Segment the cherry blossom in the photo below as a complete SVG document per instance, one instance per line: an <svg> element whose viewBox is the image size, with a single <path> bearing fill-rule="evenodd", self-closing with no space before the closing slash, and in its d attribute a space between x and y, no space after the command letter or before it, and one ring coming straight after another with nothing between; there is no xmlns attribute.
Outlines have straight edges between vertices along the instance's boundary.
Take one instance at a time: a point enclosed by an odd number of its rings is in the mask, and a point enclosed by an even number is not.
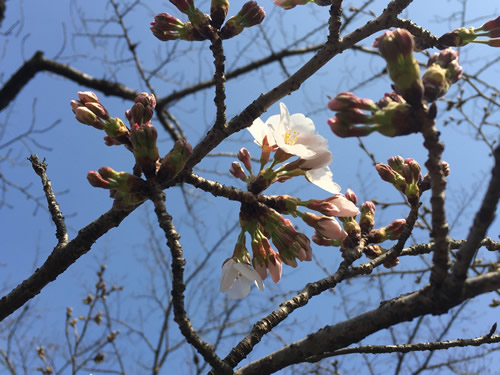
<svg viewBox="0 0 500 375"><path fill-rule="evenodd" d="M235 261L232 257L223 264L222 275L220 283L220 291L228 294L230 298L240 299L244 298L249 294L252 281L260 291L264 290L264 284L261 278L255 269L251 265Z"/></svg>
<svg viewBox="0 0 500 375"><path fill-rule="evenodd" d="M290 115L290 114L285 104L280 103L280 115L273 115L264 123L259 117L248 129L254 138L256 143L262 147L265 136L270 146L276 146L284 153L299 157L298 162L292 163L305 172L305 176L308 181L333 194L337 194L340 190L339 185L332 181L332 173L328 166L333 159L331 153L328 149L327 140L323 137L316 133L313 121L300 113Z"/></svg>

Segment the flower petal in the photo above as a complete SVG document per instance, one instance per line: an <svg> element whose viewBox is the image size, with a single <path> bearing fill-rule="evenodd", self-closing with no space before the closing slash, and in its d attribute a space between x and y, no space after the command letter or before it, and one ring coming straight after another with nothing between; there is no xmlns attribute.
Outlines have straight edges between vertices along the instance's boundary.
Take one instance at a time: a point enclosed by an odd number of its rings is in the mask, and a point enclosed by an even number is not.
<svg viewBox="0 0 500 375"><path fill-rule="evenodd" d="M325 190L333 194L338 194L341 189L339 185L332 180L333 175L329 167L324 167L317 169L313 169L306 172L305 176L308 181Z"/></svg>

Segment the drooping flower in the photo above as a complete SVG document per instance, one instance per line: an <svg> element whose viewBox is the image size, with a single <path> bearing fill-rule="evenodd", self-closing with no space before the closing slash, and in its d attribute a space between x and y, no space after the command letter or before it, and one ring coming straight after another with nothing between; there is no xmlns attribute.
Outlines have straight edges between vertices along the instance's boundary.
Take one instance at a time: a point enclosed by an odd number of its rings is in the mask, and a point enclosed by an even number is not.
<svg viewBox="0 0 500 375"><path fill-rule="evenodd" d="M223 264L222 275L220 282L220 291L228 294L230 298L240 299L244 298L249 294L251 285L254 282L260 291L264 290L264 284L261 278L255 269L249 264L238 262L232 258L230 258Z"/></svg>

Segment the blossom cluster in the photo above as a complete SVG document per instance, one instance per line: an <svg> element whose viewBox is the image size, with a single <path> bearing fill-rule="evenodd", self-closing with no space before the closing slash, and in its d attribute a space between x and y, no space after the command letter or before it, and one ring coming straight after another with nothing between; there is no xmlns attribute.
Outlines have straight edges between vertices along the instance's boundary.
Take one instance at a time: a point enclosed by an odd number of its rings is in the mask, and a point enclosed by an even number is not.
<svg viewBox="0 0 500 375"><path fill-rule="evenodd" d="M458 62L458 52L449 48L434 54L428 59L427 68L421 78L420 67L413 54L415 46L413 37L407 30L401 29L387 31L375 41L374 47L378 48L382 57L386 60L388 73L393 83L394 92L386 93L384 97L376 103L372 100L359 98L349 92L342 92L328 102L328 108L337 112L335 117L329 119L328 123L333 133L341 137L360 137L376 132L391 137L405 135L421 131L424 122L423 118L428 114L427 104L435 101L446 94L452 84L457 82L462 77L462 69Z"/></svg>
<svg viewBox="0 0 500 375"><path fill-rule="evenodd" d="M454 47L464 46L470 43L476 43L485 44L494 47L500 47L500 16L485 23L480 28L468 27L461 27L443 35L439 38L439 42L447 46L456 46ZM476 39L480 37L490 38L486 40Z"/></svg>
<svg viewBox="0 0 500 375"><path fill-rule="evenodd" d="M244 4L240 10L235 16L231 17L224 23L229 10L229 1L225 0L212 0L210 10L210 14L206 14L194 6L194 0L169 0L177 9L188 17L189 21L184 22L168 13L161 13L156 15L151 23L151 30L154 36L162 41L177 40L195 41L212 40L219 36L222 39L229 39L239 34L245 29L261 23L265 17L265 13L262 7L258 6L255 1L250 1Z"/></svg>
<svg viewBox="0 0 500 375"><path fill-rule="evenodd" d="M297 261L312 261L312 249L310 239L304 234L297 231L291 220L282 215L291 215L314 229L313 242L322 246L338 246L343 254L346 248L355 248L360 241L362 232L368 240L365 253L369 258L384 251L377 244L386 240L397 239L405 223L403 219L396 220L387 227L374 229L374 219L375 207L372 202L365 202L358 209L356 195L349 188L344 195L340 194L340 188L332 179L332 174L329 167L332 157L325 139L316 133L313 121L302 114L290 114L284 104L280 102L280 114L272 116L265 122L257 118L248 129L261 149L259 172L254 175L250 152L245 148L240 149L238 156L239 162L233 162L230 169L233 176L246 182L248 191L257 196L275 182L283 182L297 176L304 176L309 181L334 195L322 200L313 199L305 200L286 195L272 196L273 207L256 207L248 203L242 203L239 216L241 231L232 256L224 262L220 287L222 291L235 298L244 298L248 293L253 282L262 291L264 287L263 281L269 274L275 283L280 282L283 263L292 267L297 267ZM251 240L251 255L246 245L247 233ZM397 259L386 263L389 268L397 264ZM355 218L360 214L359 221ZM305 212L300 209L309 209Z"/></svg>
<svg viewBox="0 0 500 375"><path fill-rule="evenodd" d="M147 198L148 190L148 184L139 176L143 173L147 180L154 180L161 183L173 178L181 171L192 152L191 146L183 139L178 140L170 152L165 157L161 158L157 146L157 131L151 122L156 104L154 94L142 93L138 95L132 108L124 112L129 124L129 128L119 117L111 117L108 111L100 102L95 93L87 91L78 93L79 100L72 100L70 104L77 120L82 123L106 132L104 139L107 146L122 145L134 154L137 170L132 174L125 172L118 172L109 167L103 167L96 171L89 171L87 178L92 186L110 190L110 195L114 200L114 208L125 209L137 206Z"/></svg>

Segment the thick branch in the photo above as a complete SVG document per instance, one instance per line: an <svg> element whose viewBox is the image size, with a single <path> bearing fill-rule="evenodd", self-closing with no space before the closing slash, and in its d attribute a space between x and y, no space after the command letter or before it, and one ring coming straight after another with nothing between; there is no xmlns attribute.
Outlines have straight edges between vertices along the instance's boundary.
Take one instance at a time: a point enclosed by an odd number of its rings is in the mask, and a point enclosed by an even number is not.
<svg viewBox="0 0 500 375"><path fill-rule="evenodd" d="M425 314L445 312L443 308L450 308L459 304L465 300L500 288L500 270L470 279L465 282L465 293L453 302L451 307L446 300L444 306L439 305L440 301L435 301L432 297L432 290L427 286L420 290L382 303L378 308L332 326L328 326L310 335L306 338L293 343L238 370L234 373L247 375L252 374L272 373L291 365L307 361L310 357L320 355L326 351L333 352L359 341L375 332L405 321L410 321L414 318Z"/></svg>
<svg viewBox="0 0 500 375"><path fill-rule="evenodd" d="M471 263L475 253L479 249L489 227L494 220L495 214L500 196L500 145L495 150L494 156L495 160L495 164L492 170L492 176L486 193L481 206L475 217L466 242L462 245L457 253L457 260L453 267L452 272L454 278L460 285L466 277L467 270Z"/></svg>
<svg viewBox="0 0 500 375"><path fill-rule="evenodd" d="M47 284L53 281L81 256L88 252L93 244L103 235L108 232L111 228L116 227L129 215L131 211L117 211L112 209L105 213L97 219L79 231L78 235L65 246L55 248L41 267L36 270L31 276L20 284L7 295L0 299L0 321L11 314L40 292Z"/></svg>
<svg viewBox="0 0 500 375"><path fill-rule="evenodd" d="M98 90L109 96L115 96L133 101L139 93L119 83L114 83L104 79L98 79L71 67L69 65L63 64L44 58L42 51L37 51L30 60L26 61L19 69L6 83L0 91L0 111L7 107L15 98L24 86L39 72L46 71L54 73L67 78L80 85Z"/></svg>
<svg viewBox="0 0 500 375"><path fill-rule="evenodd" d="M435 243L435 248L433 256L433 263L431 275L431 284L440 287L447 277L448 273L449 249L448 224L446 220L445 207L445 198L446 178L441 167L441 157L444 149L444 145L439 138L439 133L436 128L434 120L423 119L422 133L425 139L424 144L428 151L428 159L425 164L428 170L431 181L431 193L432 221L432 231L431 235Z"/></svg>

